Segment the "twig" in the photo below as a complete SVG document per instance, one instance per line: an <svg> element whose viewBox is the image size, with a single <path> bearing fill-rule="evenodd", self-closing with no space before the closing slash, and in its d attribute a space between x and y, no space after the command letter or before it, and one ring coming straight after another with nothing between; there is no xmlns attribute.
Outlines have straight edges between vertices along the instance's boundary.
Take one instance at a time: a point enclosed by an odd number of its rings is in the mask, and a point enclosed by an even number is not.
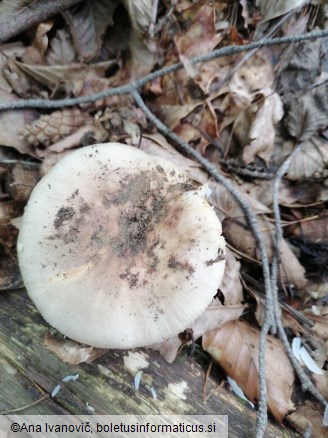
<svg viewBox="0 0 328 438"><path fill-rule="evenodd" d="M13 413L19 412L23 410L27 409L41 402L47 398L46 396L42 396L41 398L27 405L23 406L19 408L11 409L7 411L4 411L0 412L0 415L7 415Z"/></svg>
<svg viewBox="0 0 328 438"><path fill-rule="evenodd" d="M1 165L19 164L34 167L39 167L43 164L40 162L34 162L23 160L9 159L5 159L1 160L0 158L0 165Z"/></svg>
<svg viewBox="0 0 328 438"><path fill-rule="evenodd" d="M294 355L292 351L281 321L280 312L281 314L278 298L278 290L277 283L278 267L280 256L280 245L283 238L283 234L278 197L279 192L279 188L282 178L287 171L292 161L302 148L305 145L301 141L281 166L278 170L273 183L273 209L276 229L275 234L275 251L272 264L271 278L274 310L275 318L279 336L285 347L288 356L300 380L303 391L308 391L325 406L327 405L327 401L319 393L305 373L302 367Z"/></svg>
<svg viewBox="0 0 328 438"><path fill-rule="evenodd" d="M88 96L84 96L73 98L56 100L40 99L23 99L4 102L0 103L0 110L16 109L23 108L61 108L93 102L111 96L129 94L143 86L147 83L164 75L175 72L185 67L182 63L178 63L165 67L128 84L113 88L108 89L102 92L93 94ZM190 59L191 64L196 64L209 61L219 57L228 56L261 47L289 43L294 43L308 40L328 37L328 28L327 30L315 31L301 35L289 36L264 40L240 46L229 46L218 49L205 55L198 56Z"/></svg>
<svg viewBox="0 0 328 438"><path fill-rule="evenodd" d="M217 168L165 125L151 112L142 99L138 91L134 90L132 95L136 103L145 114L151 123L152 123L166 136L175 142L186 152L202 165L207 172L217 181L227 188L232 195L244 211L248 223L254 234L260 253L262 261L262 267L266 294L265 317L265 322L262 328L260 339L260 350L263 354L259 354L259 381L260 391L259 416L261 419L261 427L265 429L267 422L267 405L266 390L265 367L265 356L264 356L266 336L270 329L274 327L274 321L269 262L263 236L261 232L255 215L251 207L248 202L229 180L219 173Z"/></svg>

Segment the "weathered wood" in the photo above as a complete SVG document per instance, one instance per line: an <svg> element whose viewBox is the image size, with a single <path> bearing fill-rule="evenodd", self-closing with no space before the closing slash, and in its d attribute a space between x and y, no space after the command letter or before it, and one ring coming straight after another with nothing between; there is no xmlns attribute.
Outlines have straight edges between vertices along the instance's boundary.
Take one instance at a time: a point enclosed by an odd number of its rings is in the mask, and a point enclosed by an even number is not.
<svg viewBox="0 0 328 438"><path fill-rule="evenodd" d="M142 384L137 392L134 388L134 372L128 370L124 361L131 352L113 350L96 359L93 363L86 363L76 366L67 365L45 348L43 344L44 337L49 328L23 290L0 294L0 412L6 411L30 404L43 397L41 402L20 412L26 414L90 414L85 403L95 408L95 414L222 414L229 415L229 437L255 437L255 412L224 387L220 388L204 403L202 396L205 371L198 363L193 362L185 355L180 356L173 364L167 364L158 353L151 350L136 350L150 365L143 371ZM62 384L62 388L54 399L50 395L54 388L66 375L80 373L77 380ZM279 437L286 436L286 431L274 424L269 424L266 437ZM156 389L157 399L153 399L150 388ZM214 388L216 383L210 380L208 391ZM288 431L287 436L294 436Z"/></svg>

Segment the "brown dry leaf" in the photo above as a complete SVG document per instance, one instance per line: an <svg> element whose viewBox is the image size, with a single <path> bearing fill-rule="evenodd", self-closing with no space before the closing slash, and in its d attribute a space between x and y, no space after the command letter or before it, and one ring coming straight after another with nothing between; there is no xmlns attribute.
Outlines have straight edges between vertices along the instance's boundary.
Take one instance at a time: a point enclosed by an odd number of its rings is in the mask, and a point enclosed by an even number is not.
<svg viewBox="0 0 328 438"><path fill-rule="evenodd" d="M314 322L313 328L312 326L310 330L321 338L326 341L328 341L328 307L320 306L321 307L316 307L318 313L320 312L320 314L315 314L314 314L309 311L304 312L306 317Z"/></svg>
<svg viewBox="0 0 328 438"><path fill-rule="evenodd" d="M29 77L30 77L51 90L54 90L61 83L73 83L76 81L92 76L96 76L104 77L106 70L115 64L115 61L110 61L102 62L90 65L72 64L63 66L61 65L46 66L25 64L15 60L14 64Z"/></svg>
<svg viewBox="0 0 328 438"><path fill-rule="evenodd" d="M280 251L280 260L279 271L281 282L286 285L289 284L293 284L299 291L305 288L307 284L307 281L305 277L305 269L300 263L288 244L284 238L281 242Z"/></svg>
<svg viewBox="0 0 328 438"><path fill-rule="evenodd" d="M10 86L13 91L19 96L25 98L39 96L39 89L35 90L35 84L31 84L31 82L27 76L18 68L16 64L13 60L9 58L4 66L3 65L2 72L4 77Z"/></svg>
<svg viewBox="0 0 328 438"><path fill-rule="evenodd" d="M301 234L305 240L318 243L324 243L328 244L328 214L326 210L323 214L318 217L313 218L313 220L304 221L300 223L301 229Z"/></svg>
<svg viewBox="0 0 328 438"><path fill-rule="evenodd" d="M326 399L328 398L328 381L327 373L323 374L324 375L313 374L312 377L314 381L316 387L320 394ZM325 359L327 358L328 354L328 343L326 343L325 346L326 352Z"/></svg>
<svg viewBox="0 0 328 438"><path fill-rule="evenodd" d="M163 121L170 129L175 130L180 124L182 119L183 119L193 112L196 108L203 105L202 102L198 101L191 104L179 105L160 105L160 115Z"/></svg>
<svg viewBox="0 0 328 438"><path fill-rule="evenodd" d="M289 167L287 174L288 179L296 181L311 178L319 178L328 176L328 142L317 136L306 141L301 150L292 161Z"/></svg>
<svg viewBox="0 0 328 438"><path fill-rule="evenodd" d="M264 102L262 106L258 111L252 124L249 134L251 141L250 145L245 147L243 153L243 160L247 163L253 162L256 156L260 157L268 164L274 148L275 132L275 124L280 121L283 115L283 109L282 102L278 94L275 93L268 95L264 98Z"/></svg>
<svg viewBox="0 0 328 438"><path fill-rule="evenodd" d="M223 234L228 242L235 248L246 256L250 257L253 259L262 260L259 256L256 242L253 234L243 215L242 217L238 218L227 217L222 221ZM271 260L273 255L272 240L271 232L265 231L263 234L264 241L269 259ZM268 228L268 224L262 220L258 220L259 226L262 231Z"/></svg>
<svg viewBox="0 0 328 438"><path fill-rule="evenodd" d="M266 301L264 292L260 292L251 287L248 287L247 290L250 295L256 300L256 307L255 314L256 320L261 328L263 324L265 319L265 314L266 308L265 310ZM282 308L282 318L281 316L283 327L287 327L291 329L295 333L300 334L304 334L305 330L302 324L298 322L296 318Z"/></svg>
<svg viewBox="0 0 328 438"><path fill-rule="evenodd" d="M231 218L244 218L244 213L242 209L232 196L229 191L220 184L216 184L210 183L210 187L212 191L210 198L210 202L217 208L217 212L219 217L221 221L226 217ZM244 196L253 208L255 213L258 214L270 213L272 211L254 197L249 195L248 193L244 193Z"/></svg>
<svg viewBox="0 0 328 438"><path fill-rule="evenodd" d="M73 45L71 37L67 29L63 28L56 31L55 36L51 40L47 51L45 57L46 63L49 65L68 65L75 61L77 54L76 50Z"/></svg>
<svg viewBox="0 0 328 438"><path fill-rule="evenodd" d="M183 63L187 73L201 88L206 93L207 93L213 80L218 74L218 68L214 74L205 75L201 74L198 66L191 65L188 59L192 57L197 56L211 52L218 44L222 38L221 36L216 33L215 24L215 7L205 3L199 10L193 21L193 23L186 32L178 35L174 39L181 62ZM198 44L194 44L196 40Z"/></svg>
<svg viewBox="0 0 328 438"><path fill-rule="evenodd" d="M229 243L235 248L247 257L261 261L261 257L253 234L248 225L244 217L237 218L227 217L222 221L223 234ZM287 242L283 238L280 248L280 256L279 273L280 279L283 284L293 284L298 290L302 290L307 284L305 277L305 270L295 255L290 248ZM273 255L273 240L274 230L270 224L262 219L258 219L259 228L261 229L269 260L271 262Z"/></svg>
<svg viewBox="0 0 328 438"><path fill-rule="evenodd" d="M152 0L139 0L138 2L131 0L123 0L124 5L129 15L132 25L132 30L129 37L129 48L132 59L131 69L129 65L129 73L133 79L149 73L153 68L156 61L156 46L155 41L152 40L149 35L149 30L152 18L153 2Z"/></svg>
<svg viewBox="0 0 328 438"><path fill-rule="evenodd" d="M311 330L323 339L326 340L328 340L328 317L324 318L323 316L321 321L319 321L315 322L314 326L311 329Z"/></svg>
<svg viewBox="0 0 328 438"><path fill-rule="evenodd" d="M108 27L113 25L113 15L119 2L116 0L97 0L97 3L91 0L87 0L82 3L62 12L62 14L69 27L73 37L74 45L78 53L79 62L88 62L98 57L103 40L104 35Z"/></svg>
<svg viewBox="0 0 328 438"><path fill-rule="evenodd" d="M296 409L296 411L290 414L286 417L286 421L299 433L304 437L306 436L306 432L307 430L311 432L310 436L314 438L319 438L327 437L327 427L323 427L323 419L324 409L320 410L317 403L307 400L306 400L304 404Z"/></svg>
<svg viewBox="0 0 328 438"><path fill-rule="evenodd" d="M44 64L44 55L47 50L48 46L48 37L47 33L52 29L54 23L53 20L48 20L47 22L41 23L37 26L36 32L32 44L26 50L22 58L23 62L29 64Z"/></svg>
<svg viewBox="0 0 328 438"><path fill-rule="evenodd" d="M71 152L72 151L68 150L67 151L60 153L54 153L46 155L43 159L42 165L41 168L41 174L42 176L46 175L59 160L63 158L67 155L71 153Z"/></svg>
<svg viewBox="0 0 328 438"><path fill-rule="evenodd" d="M47 349L51 351L64 362L74 365L85 362L89 363L94 361L98 357L102 355L108 351L107 349L93 348L95 347L85 346L74 341L70 340L61 339L59 340L51 336L48 332L45 337L44 344Z"/></svg>
<svg viewBox="0 0 328 438"><path fill-rule="evenodd" d="M228 322L238 319L242 314L246 307L247 306L241 304L229 305L231 306L222 305L218 299L214 299L205 312L197 318L192 326L193 337L195 341L204 334L204 333L222 326ZM158 350L167 362L172 363L175 359L182 344L182 342L178 335L161 343L152 345L151 348Z"/></svg>
<svg viewBox="0 0 328 438"><path fill-rule="evenodd" d="M18 231L14 226L9 223L2 223L0 226L0 255L1 259L0 268L0 291L4 291L23 287L23 283L18 265L15 248L16 248L17 239Z"/></svg>
<svg viewBox="0 0 328 438"><path fill-rule="evenodd" d="M150 134L144 135L141 142L140 149L146 152L151 155L159 156L168 160L186 172L195 180L202 183L206 183L208 181L208 177L206 173L202 168L201 165L196 162L195 161L185 157L169 144L165 138L160 134L156 133L151 135Z"/></svg>
<svg viewBox="0 0 328 438"><path fill-rule="evenodd" d="M287 126L289 133L299 141L304 141L308 140L321 129L326 128L328 124L328 117L327 113L328 107L328 101L327 97L328 85L325 83L318 86L315 90L302 95L296 95L296 97L292 98L288 104L290 108L287 118Z"/></svg>
<svg viewBox="0 0 328 438"><path fill-rule="evenodd" d="M23 214L23 206L22 204L12 200L8 200L0 202L0 224L4 224L10 222L13 218L17 218Z"/></svg>
<svg viewBox="0 0 328 438"><path fill-rule="evenodd" d="M238 107L243 105L252 103L253 100L259 93L268 96L272 93L275 79L274 71L271 62L264 53L258 52L237 71L233 76L229 83L229 89L233 96Z"/></svg>
<svg viewBox="0 0 328 438"><path fill-rule="evenodd" d="M9 195L11 199L17 202L26 203L30 196L32 190L39 180L40 178L40 166L37 165L32 167L23 165L18 162L11 169L5 183L5 192Z"/></svg>
<svg viewBox="0 0 328 438"><path fill-rule="evenodd" d="M90 144L101 143L108 138L108 133L100 126L94 123L93 123L82 126L78 129L63 139L58 141L47 148L48 149L38 151L38 155L41 157L47 157L50 155L57 154L55 155L61 154L73 148L81 146L81 144Z"/></svg>
<svg viewBox="0 0 328 438"><path fill-rule="evenodd" d="M223 294L225 298L224 304L227 306L239 304L243 301L243 294L242 285L240 279L240 263L235 257L233 253L227 247L226 252L226 264L223 278L220 285L220 289Z"/></svg>
<svg viewBox="0 0 328 438"><path fill-rule="evenodd" d="M278 0L274 1L270 0L256 0L256 6L259 7L262 18L262 22L268 21L272 19L288 13L288 12L300 7L305 4L309 3L309 0Z"/></svg>
<svg viewBox="0 0 328 438"><path fill-rule="evenodd" d="M36 111L29 109L22 110L18 110L0 111L0 144L3 146L13 147L21 153L24 154L33 154L33 150L27 141L23 140L20 136L20 130L25 127L25 125L34 121L38 117L38 113ZM13 95L2 89L0 89L0 99L5 101L16 100L16 99Z"/></svg>
<svg viewBox="0 0 328 438"><path fill-rule="evenodd" d="M253 403L257 403L259 399L258 345L259 341L259 331L248 324L240 321L231 321L219 329L210 331L203 335L203 347L223 369L229 377L235 380L238 385L243 391L248 399ZM285 352L281 341L269 335L266 342L265 363L268 407L278 422L282 422L283 418L293 407L291 396L293 388L294 376L293 369Z"/></svg>

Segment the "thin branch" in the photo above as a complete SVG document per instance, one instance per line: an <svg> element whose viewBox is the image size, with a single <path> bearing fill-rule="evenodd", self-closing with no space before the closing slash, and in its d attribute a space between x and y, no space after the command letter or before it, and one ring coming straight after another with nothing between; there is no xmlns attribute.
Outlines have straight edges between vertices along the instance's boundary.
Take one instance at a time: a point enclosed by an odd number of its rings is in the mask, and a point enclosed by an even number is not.
<svg viewBox="0 0 328 438"><path fill-rule="evenodd" d="M266 390L265 367L265 359L264 355L266 336L270 329L274 327L273 302L272 298L269 261L263 236L252 208L248 202L229 180L219 173L218 169L215 166L165 125L151 112L142 99L138 91L134 90L132 95L136 103L145 114L151 123L155 125L163 134L175 142L186 152L202 165L207 172L218 182L226 187L244 211L249 225L253 232L260 252L262 263L262 267L266 293L265 316L265 322L262 328L260 339L260 349L263 353L259 357L259 381L260 391L259 414L261 428L265 430L267 422L267 403Z"/></svg>
<svg viewBox="0 0 328 438"><path fill-rule="evenodd" d="M162 76L181 70L185 66L181 63L177 63L170 66L165 67L128 84L113 88L108 89L102 92L87 96L83 96L75 98L63 99L53 101L48 99L22 99L15 101L9 101L0 103L0 110L16 109L23 108L60 108L93 102L103 99L110 96L118 95L129 94L143 86L147 83ZM210 61L219 57L228 56L266 46L289 43L294 43L308 40L328 37L328 28L327 30L315 31L301 35L289 36L264 40L240 46L229 46L218 49L205 55L198 56L190 59L191 64L195 64Z"/></svg>
<svg viewBox="0 0 328 438"><path fill-rule="evenodd" d="M22 412L21 411L29 408L36 405L41 402L47 398L46 396L42 396L41 398L27 405L23 406L19 408L16 408L5 411L0 412L0 415L6 415L18 412Z"/></svg>

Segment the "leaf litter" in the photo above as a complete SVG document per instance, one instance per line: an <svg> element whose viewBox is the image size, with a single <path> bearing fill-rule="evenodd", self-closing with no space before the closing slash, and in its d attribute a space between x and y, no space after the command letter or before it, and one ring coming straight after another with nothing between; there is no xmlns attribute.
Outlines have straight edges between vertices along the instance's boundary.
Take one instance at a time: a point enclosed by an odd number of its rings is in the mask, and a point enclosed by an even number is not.
<svg viewBox="0 0 328 438"><path fill-rule="evenodd" d="M225 2L177 2L170 11L164 2L159 4L154 34L150 35L153 1L99 1L96 8L89 0L34 25L33 32L21 32L15 42L2 42L1 49L0 93L3 100L26 98L54 98L84 96L123 84L157 69L181 61L185 69L156 79L144 87L147 102L169 127L214 163L246 197L258 217L269 255L272 260L275 228L272 219L271 180L279 166L300 140L306 143L292 163L282 183L279 195L284 236L280 250L279 287L283 325L289 328L290 341L300 335L307 341L300 356L305 363L318 360L323 373L319 384L322 389L327 382L327 328L328 314L325 310L327 291L321 287L327 281L327 216L324 203L328 198L327 179L328 175L327 47L322 41L308 42L263 49L239 66L231 78L220 85L244 55L227 56L195 65L190 64L189 57L209 53L218 47L254 41L254 32L263 37L276 18L292 12L288 21L279 31L282 36L314 25L309 20L328 20L328 13L323 6L308 6L313 14L308 13L304 1L272 2L265 0L254 2L240 1L240 8L234 21ZM197 163L186 157L150 126L130 96L114 96L70 109L43 111L30 109L5 111L0 114L0 154L1 202L0 217L1 291L22 286L15 253L18 220L37 180L71 149L98 142L123 141L138 146L148 153L165 157L190 174L196 181L209 184L211 191L210 201L223 222L224 234L229 244L226 272L216 298L191 328L193 340L203 336L203 346L255 405L259 399L257 357L259 334L258 327L263 324L264 294L260 270L261 258L243 212L226 189L211 180ZM267 366L268 407L280 422L293 406L292 393L294 376L280 341L270 335L267 341ZM95 360L103 351L47 336L45 345L63 360L73 364ZM177 336L154 347L171 363L185 345L192 342L189 335ZM27 12L23 2L0 5L1 16L4 23L19 11L23 16ZM302 316L313 322L311 328L302 324ZM295 414L293 424L299 430L303 430ZM233 339L228 348L223 342ZM287 303L293 311L287 312Z"/></svg>

